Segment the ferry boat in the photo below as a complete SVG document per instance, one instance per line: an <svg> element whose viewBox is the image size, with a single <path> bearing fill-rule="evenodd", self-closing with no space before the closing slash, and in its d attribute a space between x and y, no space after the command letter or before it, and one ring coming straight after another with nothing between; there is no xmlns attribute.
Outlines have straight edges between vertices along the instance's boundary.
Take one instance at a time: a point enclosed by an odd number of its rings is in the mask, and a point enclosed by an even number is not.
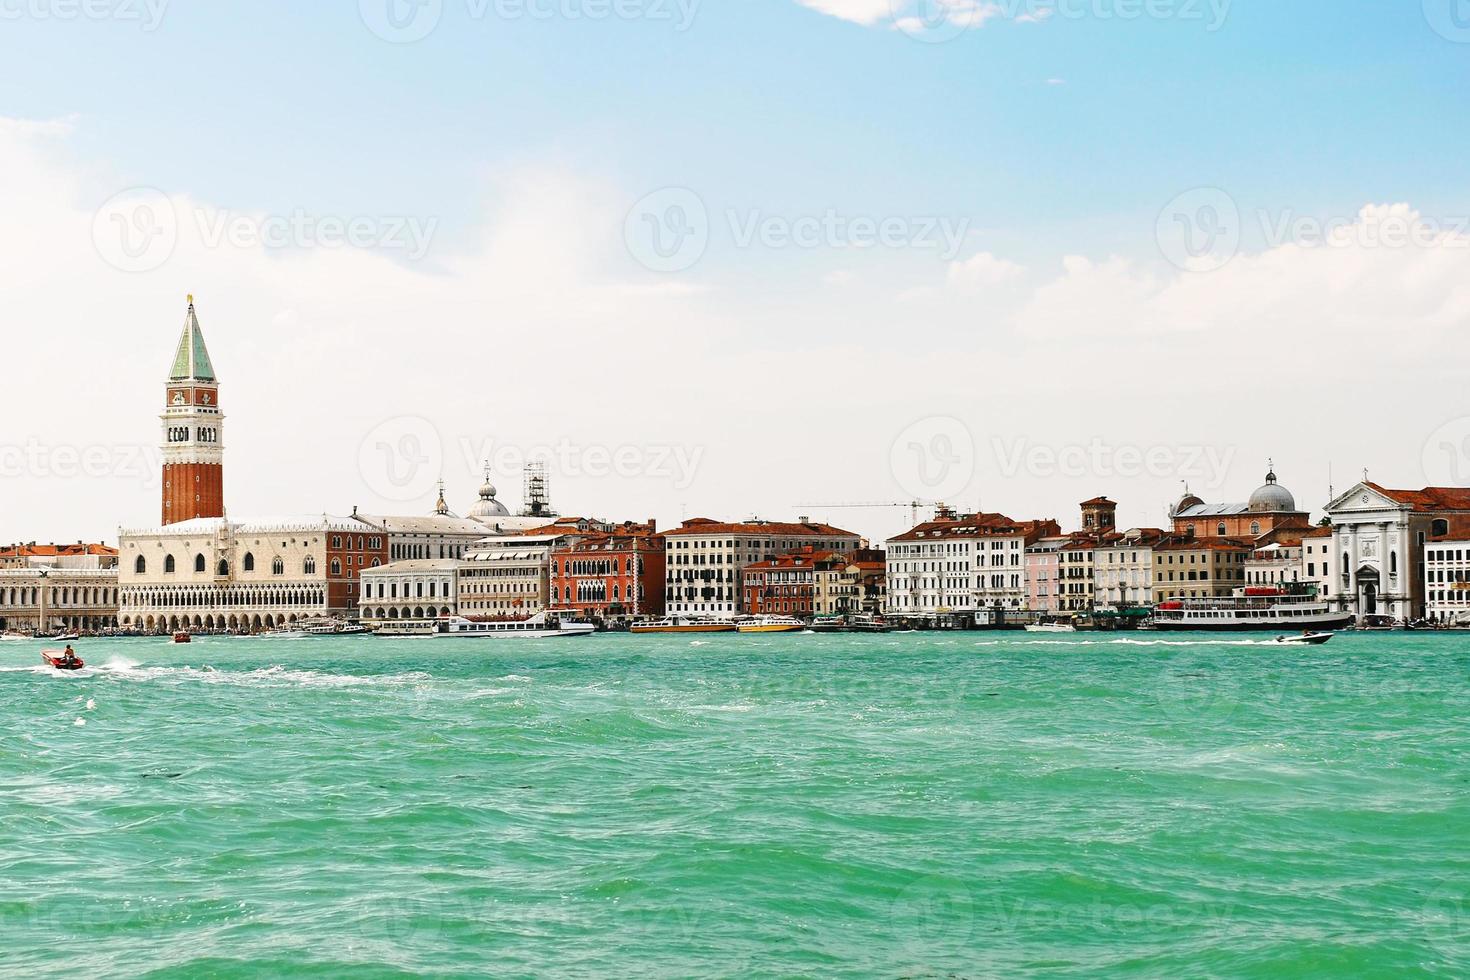
<svg viewBox="0 0 1470 980"><path fill-rule="evenodd" d="M737 631L742 634L751 633L781 633L799 631L806 629L806 624L800 620L789 616L763 616L738 622Z"/></svg>
<svg viewBox="0 0 1470 980"><path fill-rule="evenodd" d="M1155 608L1152 625L1158 630L1181 631L1240 631L1263 630L1317 633L1343 629L1353 624L1352 613L1333 610L1329 603L1312 594L1291 594L1279 592L1252 594L1253 590L1246 590L1247 594L1219 598L1164 601Z"/></svg>
<svg viewBox="0 0 1470 980"><path fill-rule="evenodd" d="M580 637L594 634L596 627L590 623L565 620L557 616L542 613L523 621L476 621L456 616L427 621L402 621L383 624L373 634L379 637L411 637L441 639L535 639Z"/></svg>
<svg viewBox="0 0 1470 980"><path fill-rule="evenodd" d="M359 624L332 621L328 622L309 624L304 627L304 631L308 637L327 637L360 636L365 635L371 632L368 628Z"/></svg>
<svg viewBox="0 0 1470 980"><path fill-rule="evenodd" d="M698 618L690 618L678 616L673 616L658 620L644 623L636 623L630 626L630 632L638 634L657 633L712 633L733 632L737 630L737 624L732 621L704 617Z"/></svg>

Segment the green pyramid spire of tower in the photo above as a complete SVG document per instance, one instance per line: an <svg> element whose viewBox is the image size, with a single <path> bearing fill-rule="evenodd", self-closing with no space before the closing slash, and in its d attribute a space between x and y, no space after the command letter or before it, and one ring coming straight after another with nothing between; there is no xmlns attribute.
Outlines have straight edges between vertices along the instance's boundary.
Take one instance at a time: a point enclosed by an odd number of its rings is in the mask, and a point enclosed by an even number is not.
<svg viewBox="0 0 1470 980"><path fill-rule="evenodd" d="M170 377L174 381L191 380L213 382L217 381L195 310L192 294L188 299L186 321L179 342Z"/></svg>

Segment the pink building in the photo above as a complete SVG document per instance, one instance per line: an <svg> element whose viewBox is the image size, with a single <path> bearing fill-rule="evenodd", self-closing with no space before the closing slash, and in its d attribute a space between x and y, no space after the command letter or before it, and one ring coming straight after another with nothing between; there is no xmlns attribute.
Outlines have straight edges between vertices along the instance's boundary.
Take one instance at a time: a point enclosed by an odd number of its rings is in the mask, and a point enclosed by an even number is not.
<svg viewBox="0 0 1470 980"><path fill-rule="evenodd" d="M1040 539L1026 548L1025 559L1026 604L1030 611L1050 614L1061 612L1063 588L1060 560L1061 552L1072 544L1072 538L1068 536L1054 536Z"/></svg>

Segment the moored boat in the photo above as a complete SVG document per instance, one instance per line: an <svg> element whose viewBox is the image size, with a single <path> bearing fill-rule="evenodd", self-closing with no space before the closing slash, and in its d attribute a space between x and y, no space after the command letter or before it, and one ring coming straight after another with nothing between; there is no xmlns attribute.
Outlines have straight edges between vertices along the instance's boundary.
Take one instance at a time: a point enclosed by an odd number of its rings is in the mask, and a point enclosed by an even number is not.
<svg viewBox="0 0 1470 980"><path fill-rule="evenodd" d="M589 636L597 630L592 623L573 621L550 613L542 613L523 621L474 621L460 617L451 617L435 620L433 638L480 639L500 639L513 638L534 639L567 638Z"/></svg>
<svg viewBox="0 0 1470 980"><path fill-rule="evenodd" d="M737 625L734 621L709 618L691 618L679 616L671 616L662 619L643 623L636 623L630 626L630 632L639 634L660 633L710 633L733 632L737 630Z"/></svg>
<svg viewBox="0 0 1470 980"><path fill-rule="evenodd" d="M754 618L738 622L737 631L742 634L751 633L779 633L800 631L806 629L806 624L801 620L788 616L760 616Z"/></svg>

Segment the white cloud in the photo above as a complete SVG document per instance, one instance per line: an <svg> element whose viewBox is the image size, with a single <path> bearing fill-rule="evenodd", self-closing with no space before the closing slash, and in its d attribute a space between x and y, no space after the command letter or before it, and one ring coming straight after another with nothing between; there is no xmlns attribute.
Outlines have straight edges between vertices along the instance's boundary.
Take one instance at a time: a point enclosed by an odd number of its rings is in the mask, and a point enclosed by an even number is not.
<svg viewBox="0 0 1470 980"><path fill-rule="evenodd" d="M866 26L870 26L891 18L893 14L893 5L898 0L797 0L802 5L825 14Z"/></svg>
<svg viewBox="0 0 1470 980"><path fill-rule="evenodd" d="M986 22L1005 15L1005 8L993 0L796 0L803 6L834 17L864 26L886 25L893 29L917 36L923 36L936 31L956 32L983 26Z"/></svg>
<svg viewBox="0 0 1470 980"><path fill-rule="evenodd" d="M955 261L950 264L947 274L948 282L953 286L964 288L971 288L997 285L1015 279L1024 273L1024 267L1011 261L998 258L989 252L980 252L968 259Z"/></svg>

